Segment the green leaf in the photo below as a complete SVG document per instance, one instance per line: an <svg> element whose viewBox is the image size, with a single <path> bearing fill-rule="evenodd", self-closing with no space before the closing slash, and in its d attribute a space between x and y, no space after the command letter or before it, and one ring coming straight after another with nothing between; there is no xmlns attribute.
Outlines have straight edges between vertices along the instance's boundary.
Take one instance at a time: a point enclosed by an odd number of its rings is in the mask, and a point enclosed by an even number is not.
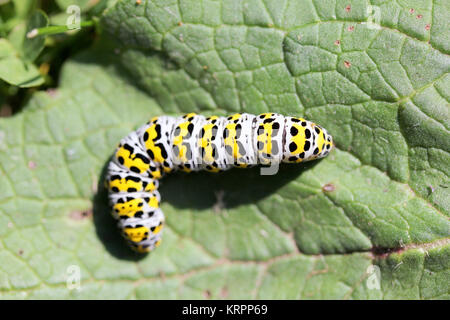
<svg viewBox="0 0 450 320"><path fill-rule="evenodd" d="M41 36L35 37L31 39L27 37L27 34L34 29L45 27L48 25L48 20L47 16L43 11L37 10L31 16L26 23L19 25L9 34L8 39L13 45L19 53L22 59L26 60L31 62L35 60L43 49L44 49L45 37Z"/></svg>
<svg viewBox="0 0 450 320"><path fill-rule="evenodd" d="M32 63L39 55L44 48L45 37L39 36L29 40L27 33L36 28L44 27L48 25L48 18L44 12L37 10L31 16L25 24L25 22L16 26L8 36L8 39L0 39L0 78L9 83L21 87L31 87L40 85L44 82L44 78L40 74L36 66Z"/></svg>
<svg viewBox="0 0 450 320"><path fill-rule="evenodd" d="M26 18L32 11L36 6L36 2L32 0L12 0L13 5L14 3L14 8L17 16L21 18Z"/></svg>
<svg viewBox="0 0 450 320"><path fill-rule="evenodd" d="M4 1L0 0L0 16L1 14L0 22L2 22L0 25L0 31L5 35L9 33L12 29L18 25L23 23L31 16L32 12L36 9L37 1L31 0L8 0Z"/></svg>
<svg viewBox="0 0 450 320"><path fill-rule="evenodd" d="M8 40L4 39L0 39L0 79L1 79L13 85L21 87L30 87L37 86L43 83L44 81L36 67L30 62L21 59L18 53Z"/></svg>
<svg viewBox="0 0 450 320"><path fill-rule="evenodd" d="M5 298L124 298L152 299L171 298L353 299L449 299L450 242L449 136L450 65L447 23L450 11L446 1L425 1L412 8L395 2L374 1L371 9L365 1L316 0L308 1L166 1L119 1L102 16L102 39L97 46L65 63L58 89L35 94L22 113L0 121L0 240L0 297ZM205 173L172 175L161 181L162 208L168 221L161 247L146 256L135 255L125 246L111 219L102 183L104 168L119 139L154 115L192 112L224 115L238 111L257 113L268 111L304 116L323 125L335 137L336 149L325 159L305 164L282 166L276 176L261 176L258 168L231 171L218 175ZM81 291L67 287L74 278L73 265L81 277Z"/></svg>
<svg viewBox="0 0 450 320"><path fill-rule="evenodd" d="M24 39L23 48L23 57L33 62L38 56L44 47L45 37L37 37L30 39ZM35 29L39 28L46 27L49 23L47 15L42 11L39 10L34 12L27 23L27 33Z"/></svg>

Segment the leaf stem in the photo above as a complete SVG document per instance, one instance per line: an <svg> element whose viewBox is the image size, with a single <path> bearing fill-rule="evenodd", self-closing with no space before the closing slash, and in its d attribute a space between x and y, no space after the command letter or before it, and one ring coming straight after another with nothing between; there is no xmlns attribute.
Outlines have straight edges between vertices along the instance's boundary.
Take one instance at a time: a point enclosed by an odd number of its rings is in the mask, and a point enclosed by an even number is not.
<svg viewBox="0 0 450 320"><path fill-rule="evenodd" d="M83 27L89 27L94 25L94 21L90 20L88 21L84 21L80 23L78 27L73 25L55 26L50 26L39 28L32 29L31 31L27 33L27 38L33 38L40 35L49 35L63 33L71 30L75 30L80 29Z"/></svg>

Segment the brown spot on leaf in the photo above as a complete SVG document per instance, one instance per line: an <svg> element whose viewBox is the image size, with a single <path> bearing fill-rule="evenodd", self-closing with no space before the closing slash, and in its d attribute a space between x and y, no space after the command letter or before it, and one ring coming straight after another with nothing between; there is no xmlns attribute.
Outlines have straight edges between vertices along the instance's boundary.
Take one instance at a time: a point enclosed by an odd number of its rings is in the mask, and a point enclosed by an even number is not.
<svg viewBox="0 0 450 320"><path fill-rule="evenodd" d="M166 275L164 271L159 271L159 273L158 273L160 278L161 278L162 281L165 281L166 279Z"/></svg>
<svg viewBox="0 0 450 320"><path fill-rule="evenodd" d="M390 255L394 253L400 253L404 251L404 248L400 247L396 248L389 248L374 246L371 250L372 255L376 256L378 258L382 258L380 259L386 258Z"/></svg>
<svg viewBox="0 0 450 320"><path fill-rule="evenodd" d="M351 5L350 4L346 6L345 9L346 12L350 12L351 10Z"/></svg>
<svg viewBox="0 0 450 320"><path fill-rule="evenodd" d="M410 15L411 13L412 15L415 11L415 9L411 8L409 10Z"/></svg>
<svg viewBox="0 0 450 320"><path fill-rule="evenodd" d="M354 30L354 26L349 26L347 29L347 31L352 32Z"/></svg>
<svg viewBox="0 0 450 320"><path fill-rule="evenodd" d="M220 294L220 296L223 298L227 298L229 293L227 286L225 286L221 289Z"/></svg>
<svg viewBox="0 0 450 320"><path fill-rule="evenodd" d="M211 293L210 290L205 290L203 293L205 298L208 299L212 298L211 297Z"/></svg>
<svg viewBox="0 0 450 320"><path fill-rule="evenodd" d="M431 25L429 24L428 23L425 27L425 31L426 29L427 31L431 29Z"/></svg>
<svg viewBox="0 0 450 320"><path fill-rule="evenodd" d="M349 61L345 60L344 62L344 66L347 68L350 68L351 67L351 63Z"/></svg>
<svg viewBox="0 0 450 320"><path fill-rule="evenodd" d="M23 249L19 249L18 253L21 257L23 255L24 251Z"/></svg>
<svg viewBox="0 0 450 320"><path fill-rule="evenodd" d="M55 98L58 94L58 90L53 88L50 88L46 90L46 92L51 98Z"/></svg>
<svg viewBox="0 0 450 320"><path fill-rule="evenodd" d="M136 5L140 5L142 2L142 0L136 0Z"/></svg>
<svg viewBox="0 0 450 320"><path fill-rule="evenodd" d="M4 105L0 105L0 117L8 117L12 115L12 108L11 106L7 104L2 104Z"/></svg>
<svg viewBox="0 0 450 320"><path fill-rule="evenodd" d="M338 46L338 44L339 46L341 42L340 41L340 40L337 40L333 43Z"/></svg>
<svg viewBox="0 0 450 320"><path fill-rule="evenodd" d="M420 14L416 16L418 19L422 19L423 15Z"/></svg>
<svg viewBox="0 0 450 320"><path fill-rule="evenodd" d="M327 184L322 187L322 190L325 192L331 192L335 191L336 188L334 184L330 183Z"/></svg>
<svg viewBox="0 0 450 320"><path fill-rule="evenodd" d="M93 212L92 213L92 209L87 210L73 211L69 214L69 216L70 218L74 220L82 220L91 217Z"/></svg>

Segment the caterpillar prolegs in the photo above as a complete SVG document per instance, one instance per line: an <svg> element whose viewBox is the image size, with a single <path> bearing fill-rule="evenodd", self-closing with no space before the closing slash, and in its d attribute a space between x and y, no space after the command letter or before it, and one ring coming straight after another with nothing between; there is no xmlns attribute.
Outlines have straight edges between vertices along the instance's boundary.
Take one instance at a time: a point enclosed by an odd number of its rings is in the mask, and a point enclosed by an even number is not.
<svg viewBox="0 0 450 320"><path fill-rule="evenodd" d="M212 172L224 171L234 167L244 168L256 164L298 163L324 157L329 153L333 145L332 138L323 127L302 118L288 117L274 113L266 113L255 115L240 113L227 117L210 116L206 117L192 113L179 117L163 116L155 117L120 141L119 145L108 167L106 182L109 192L109 199L113 215L118 221L118 226L127 242L134 250L142 253L150 251L161 243L162 230L164 223L164 215L159 207L160 197L158 191L159 179L176 169L187 172L205 170Z"/></svg>

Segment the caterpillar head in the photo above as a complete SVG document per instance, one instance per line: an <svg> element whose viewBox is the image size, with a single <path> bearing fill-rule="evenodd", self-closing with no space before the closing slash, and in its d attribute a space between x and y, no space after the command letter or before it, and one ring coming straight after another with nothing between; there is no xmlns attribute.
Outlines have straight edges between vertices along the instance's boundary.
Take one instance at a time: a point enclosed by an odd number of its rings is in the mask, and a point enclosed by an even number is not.
<svg viewBox="0 0 450 320"><path fill-rule="evenodd" d="M334 147L333 140L332 136L323 128L321 128L323 137L323 142L320 149L321 149L316 158L322 158L328 155L328 154L333 148Z"/></svg>
<svg viewBox="0 0 450 320"><path fill-rule="evenodd" d="M313 160L319 158L325 157L331 150L333 145L333 140L331 135L322 127L310 121L300 118L286 117L285 128L285 141L283 153L283 162L294 163Z"/></svg>

